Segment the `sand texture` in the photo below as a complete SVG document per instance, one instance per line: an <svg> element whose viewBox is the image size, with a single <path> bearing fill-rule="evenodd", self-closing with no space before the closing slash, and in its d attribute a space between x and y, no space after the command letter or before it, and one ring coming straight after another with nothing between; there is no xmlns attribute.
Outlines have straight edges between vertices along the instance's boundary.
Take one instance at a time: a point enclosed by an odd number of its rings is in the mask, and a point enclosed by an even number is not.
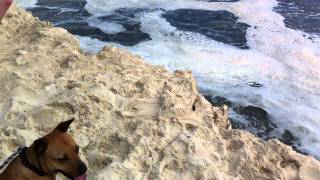
<svg viewBox="0 0 320 180"><path fill-rule="evenodd" d="M76 39L64 29L54 28L48 23L40 21L24 10L12 7L0 26L0 159L4 159L20 146L29 145L36 139L47 133L60 122L74 116L76 120L70 131L81 147L81 153L90 168L88 175L91 180L116 179L179 179L183 180L202 179L303 179L307 180L320 179L320 162L309 156L299 154L277 140L263 141L244 131L231 129L226 107L222 108L214 107L198 92L196 83L190 72L177 71L173 73L167 72L163 67L148 65L140 58L125 51L110 47L104 48L102 52L96 55L83 54Z"/></svg>

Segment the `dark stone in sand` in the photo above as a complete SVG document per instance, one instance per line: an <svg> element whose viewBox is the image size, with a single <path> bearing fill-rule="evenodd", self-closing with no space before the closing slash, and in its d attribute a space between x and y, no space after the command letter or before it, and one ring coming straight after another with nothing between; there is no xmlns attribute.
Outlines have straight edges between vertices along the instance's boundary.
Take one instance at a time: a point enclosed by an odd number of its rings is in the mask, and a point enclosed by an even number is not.
<svg viewBox="0 0 320 180"><path fill-rule="evenodd" d="M220 11L213 11L190 9L177 9L179 10L169 11L163 14L163 17L173 26L182 31L187 31L199 33L204 35L215 40L236 46L242 49L249 49L246 38L246 31L249 25L237 21L238 19L235 15L229 12L224 10Z"/></svg>
<svg viewBox="0 0 320 180"><path fill-rule="evenodd" d="M225 105L228 105L226 106L230 107L232 106L232 102L226 98L220 96L216 96L214 97L210 95L205 95L204 97L214 106L221 107Z"/></svg>
<svg viewBox="0 0 320 180"><path fill-rule="evenodd" d="M244 106L246 107L240 106L233 109L237 112L237 113L241 115L247 120L248 120L248 124L245 125L248 126L246 129L251 129L254 131L256 131L257 136L260 137L268 137L271 131L273 131L276 127L276 125L272 123L270 119L267 111L262 108L255 106L250 105L248 106Z"/></svg>
<svg viewBox="0 0 320 180"><path fill-rule="evenodd" d="M37 1L36 5L41 6L54 7L65 8L80 9L84 9L85 4L87 3L86 0L38 0L38 3Z"/></svg>

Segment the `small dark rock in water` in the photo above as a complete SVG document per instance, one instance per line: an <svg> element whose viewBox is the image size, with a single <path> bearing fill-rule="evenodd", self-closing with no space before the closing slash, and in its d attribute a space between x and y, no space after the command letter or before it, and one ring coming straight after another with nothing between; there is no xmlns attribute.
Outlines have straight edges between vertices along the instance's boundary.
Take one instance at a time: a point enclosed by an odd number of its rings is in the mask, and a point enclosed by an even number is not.
<svg viewBox="0 0 320 180"><path fill-rule="evenodd" d="M80 9L84 9L84 7L86 4L87 3L86 0L38 0L38 3L37 1L36 5L41 6L54 7L65 8Z"/></svg>
<svg viewBox="0 0 320 180"><path fill-rule="evenodd" d="M269 120L268 119L268 115L267 111L262 108L255 106L250 105L248 106L244 106L246 107L240 106L237 110L237 111L239 114L247 116L251 118L258 119L265 121Z"/></svg>
<svg viewBox="0 0 320 180"><path fill-rule="evenodd" d="M264 139L270 138L271 136L271 132L276 128L277 128L275 124L272 123L270 119L267 111L262 108L255 106L251 105L247 106L238 106L234 105L231 101L224 97L219 96L215 96L207 95L205 97L213 106L222 107L223 105L227 105L227 106L232 108L235 112L245 118L246 121L244 122L234 119L230 118L232 128L237 129L241 129L246 130ZM282 139L288 139L288 141L290 136L287 132Z"/></svg>
<svg viewBox="0 0 320 180"><path fill-rule="evenodd" d="M114 14L127 20L133 20L135 18L136 14L144 11L148 11L148 9L142 8L120 8L122 9L117 9Z"/></svg>
<svg viewBox="0 0 320 180"><path fill-rule="evenodd" d="M68 23L60 25L59 26L64 28L68 30L70 33L82 36L85 36L98 39L102 41L109 42L114 42L119 43L123 45L126 45L131 46L137 44L137 43L145 41L150 38L148 34L142 32L138 33L136 31L132 31L128 30L117 34L108 34L104 33L101 29L94 27L89 26L87 22L75 22L71 23Z"/></svg>
<svg viewBox="0 0 320 180"><path fill-rule="evenodd" d="M307 155L309 154L299 149L299 146L301 146L299 143L298 138L293 135L289 130L285 129L285 130L281 137L277 139L280 139L278 140L285 144L291 146L293 149L294 150L299 153L306 155Z"/></svg>
<svg viewBox="0 0 320 180"><path fill-rule="evenodd" d="M99 40L107 42L112 42L117 43L128 46L132 46L145 41L151 40L149 34L145 33L140 30L141 26L139 22L134 19L136 13L143 11L145 9L121 9L117 10L114 14L97 18L102 22L111 22L120 24L124 27L125 31L114 34L109 34L104 32L100 29L96 27L90 27L87 21L89 17L92 15L82 7L85 5L80 3L83 1L81 1L75 0L77 1L67 1L63 3L68 3L65 7L75 8L79 8L79 10L75 10L63 11L59 8L55 8L37 7L29 9L33 14L33 15L38 17L42 20L51 22L58 27L62 27L66 29L71 33L76 35L85 36L98 39ZM38 4L56 7L60 1L56 0L42 1L40 0ZM79 3L82 5L78 5Z"/></svg>
<svg viewBox="0 0 320 180"><path fill-rule="evenodd" d="M163 17L173 26L182 31L189 31L199 33L204 35L215 40L236 46L242 49L249 49L246 38L246 31L249 25L236 21L239 19L235 15L229 12L224 10L218 11L213 11L190 9L179 9L177 10L169 11L163 14Z"/></svg>
<svg viewBox="0 0 320 180"><path fill-rule="evenodd" d="M291 146L296 151L303 154L308 154L298 149L300 145L298 139L298 138L293 135L290 131L286 129L282 135L274 136L273 131L278 127L273 123L272 123L269 116L267 111L260 107L250 105L248 106L238 106L234 104L226 98L219 96L206 95L204 96L212 105L216 106L221 107L225 105L232 108L235 112L243 117L244 121L236 119L229 118L231 125L233 129L240 129L248 131L265 140L276 138L283 143Z"/></svg>
<svg viewBox="0 0 320 180"><path fill-rule="evenodd" d="M145 11L147 10L145 9L117 9L116 12L110 15L99 17L98 19L105 22L111 22L119 24L123 26L126 30L117 34L116 33L116 38L112 38L113 40L111 41L125 45L132 46L145 41L151 40L151 38L148 34L141 31L141 24L139 21L135 20L135 15L140 12Z"/></svg>
<svg viewBox="0 0 320 180"><path fill-rule="evenodd" d="M55 17L57 15L62 12L60 11L62 10L55 8L51 9L42 7L34 7L36 8L27 9L32 12L33 16L36 16L40 18L41 20L45 21L49 21L53 23L54 23Z"/></svg>
<svg viewBox="0 0 320 180"><path fill-rule="evenodd" d="M237 2L241 0L239 0L205 0L208 2Z"/></svg>
<svg viewBox="0 0 320 180"><path fill-rule="evenodd" d="M252 87L259 87L257 88L262 87L263 87L263 85L257 82L249 82L248 85Z"/></svg>
<svg viewBox="0 0 320 180"><path fill-rule="evenodd" d="M286 128L281 138L279 138L280 141L286 144L291 146L295 145L298 139L288 130Z"/></svg>
<svg viewBox="0 0 320 180"><path fill-rule="evenodd" d="M233 119L234 118L229 118L231 125L232 129L240 129L248 131L254 134L255 134L256 131L249 131L252 129L248 129L247 125L244 123L240 121Z"/></svg>
<svg viewBox="0 0 320 180"><path fill-rule="evenodd" d="M249 123L246 125L249 126L245 129L253 129L255 130L258 137L268 137L271 131L273 131L276 127L276 125L272 123L270 119L267 111L262 108L250 105L245 107L241 106L234 108L234 109L237 113L243 116L247 119Z"/></svg>
<svg viewBox="0 0 320 180"><path fill-rule="evenodd" d="M94 38L100 39L104 39L105 37L103 36L109 36L103 32L103 31L98 28L89 26L90 25L86 22L71 22L69 23L65 23L60 26L68 30L70 33L82 36L88 36Z"/></svg>
<svg viewBox="0 0 320 180"><path fill-rule="evenodd" d="M52 8L38 7L34 7L36 8L27 9L32 12L33 15L38 17L42 20L45 21L49 21L53 23L53 24L57 26L57 25L69 22L80 21L84 20L88 17L92 15L91 14L85 10L67 11L62 12L60 8Z"/></svg>
<svg viewBox="0 0 320 180"><path fill-rule="evenodd" d="M232 102L226 98L220 96L216 96L214 97L210 95L205 95L207 96L203 96L214 106L221 107L225 105L228 105L226 106L230 107L232 106Z"/></svg>

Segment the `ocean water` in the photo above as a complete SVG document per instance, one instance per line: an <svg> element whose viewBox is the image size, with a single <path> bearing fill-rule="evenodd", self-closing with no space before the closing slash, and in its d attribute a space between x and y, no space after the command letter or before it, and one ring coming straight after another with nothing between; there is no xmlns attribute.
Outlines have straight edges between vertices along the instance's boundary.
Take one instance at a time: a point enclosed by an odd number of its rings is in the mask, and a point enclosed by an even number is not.
<svg viewBox="0 0 320 180"><path fill-rule="evenodd" d="M197 80L200 91L215 105L227 104L230 108L230 117L235 128L241 128L249 131L262 138L267 139L275 137L292 146L298 151L309 154L320 159L320 23L320 0L214 0L63 0L16 0L19 5L32 11L34 15L52 22L57 26L66 28L78 38L84 51L96 53L107 45L112 45L126 49L135 54L139 55L151 64L162 65L171 71L178 69L191 70Z"/></svg>

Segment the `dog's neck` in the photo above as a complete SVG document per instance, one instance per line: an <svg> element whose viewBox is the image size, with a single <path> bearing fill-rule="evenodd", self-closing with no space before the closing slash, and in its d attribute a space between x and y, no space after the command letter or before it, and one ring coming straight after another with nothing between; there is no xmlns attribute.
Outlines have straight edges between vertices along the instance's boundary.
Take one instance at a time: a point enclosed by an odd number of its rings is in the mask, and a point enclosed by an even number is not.
<svg viewBox="0 0 320 180"><path fill-rule="evenodd" d="M39 161L32 148L28 147L30 148L24 148L20 155L22 165L33 172L34 173L39 176L52 176L52 175L44 171Z"/></svg>

